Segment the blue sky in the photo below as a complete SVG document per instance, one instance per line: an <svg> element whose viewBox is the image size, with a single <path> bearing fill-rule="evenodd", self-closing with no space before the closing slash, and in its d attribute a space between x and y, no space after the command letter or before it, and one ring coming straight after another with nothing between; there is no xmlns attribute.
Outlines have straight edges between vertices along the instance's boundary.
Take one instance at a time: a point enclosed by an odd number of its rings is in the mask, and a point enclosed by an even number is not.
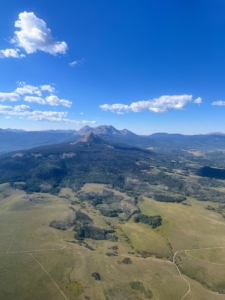
<svg viewBox="0 0 225 300"><path fill-rule="evenodd" d="M85 125L94 126L109 124L119 129L126 128L136 133L147 134L158 132L193 134L213 132L225 132L225 2L221 0L172 0L106 1L100 0L68 1L22 1L7 0L1 8L0 18L0 128L20 128L28 130L57 129L78 129Z"/></svg>

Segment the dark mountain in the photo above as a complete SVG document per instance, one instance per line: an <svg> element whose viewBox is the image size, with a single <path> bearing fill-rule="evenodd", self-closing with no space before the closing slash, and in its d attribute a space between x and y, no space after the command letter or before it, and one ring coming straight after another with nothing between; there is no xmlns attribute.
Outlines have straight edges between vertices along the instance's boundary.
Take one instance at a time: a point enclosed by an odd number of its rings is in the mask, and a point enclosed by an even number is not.
<svg viewBox="0 0 225 300"><path fill-rule="evenodd" d="M177 193L183 196L180 198L182 202L185 195L193 196L201 200L225 201L225 194L213 191L211 192L197 183L184 180L188 174L198 174L204 178L203 185L207 177L218 178L224 178L224 167L216 164L206 158L196 157L184 151L181 155L172 152L163 154L120 143L112 143L101 138L92 132L83 136L77 141L68 142L52 145L42 146L28 150L18 151L6 154L0 156L0 183L11 182L12 185L22 189L29 193L34 192L45 192L58 193L62 187L69 187L76 191L80 189L85 183L99 183L108 184L112 187L133 197L137 197L141 194L163 201L169 202L178 200L178 198L167 193ZM182 175L177 175L175 170L180 170ZM216 153L216 159L220 156Z"/></svg>
<svg viewBox="0 0 225 300"><path fill-rule="evenodd" d="M106 142L107 141L105 141L92 132L89 132L77 141L69 144L72 144L70 145L85 143L89 145L96 144L104 144L105 146Z"/></svg>
<svg viewBox="0 0 225 300"><path fill-rule="evenodd" d="M123 144L111 143L102 139L93 133L88 133L75 142L69 142L54 145L44 146L12 153L0 156L0 183L9 182L22 181L26 183L24 187L27 191L43 191L55 188L59 186L69 186L74 188L78 188L86 182L91 182L111 184L115 186L123 186L126 177L130 175L141 174L142 171L149 167L149 163L152 159L156 159L157 155L150 151Z"/></svg>

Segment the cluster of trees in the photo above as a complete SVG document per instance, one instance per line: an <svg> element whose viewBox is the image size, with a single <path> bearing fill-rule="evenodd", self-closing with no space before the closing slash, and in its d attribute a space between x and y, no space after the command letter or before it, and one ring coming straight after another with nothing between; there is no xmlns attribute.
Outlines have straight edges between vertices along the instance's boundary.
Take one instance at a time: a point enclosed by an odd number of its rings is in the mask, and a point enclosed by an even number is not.
<svg viewBox="0 0 225 300"><path fill-rule="evenodd" d="M127 206L121 205L121 201L124 201L124 197L119 195L115 195L113 191L107 190L105 189L101 192L85 192L81 191L77 192L77 197L78 197L80 201L89 201L95 208L96 209L100 211L103 216L112 217L118 217L118 214L123 213L124 213L124 219L127 220L135 213L139 212L139 210L137 206L136 207L137 201L138 200L134 198L132 199L128 199L125 201L130 203Z"/></svg>
<svg viewBox="0 0 225 300"><path fill-rule="evenodd" d="M52 227L57 228L55 229L65 230L69 228L70 228L76 224L76 221L75 216L69 216L63 220L54 220L49 223L49 226Z"/></svg>
<svg viewBox="0 0 225 300"><path fill-rule="evenodd" d="M76 221L80 222L82 224L88 224L93 223L93 220L86 214L80 211L77 211L76 214Z"/></svg>
<svg viewBox="0 0 225 300"><path fill-rule="evenodd" d="M140 292L144 294L145 298L150 299L153 297L153 294L151 290L149 290L145 289L144 285L139 281L134 281L136 282L131 282L130 284L131 288Z"/></svg>
<svg viewBox="0 0 225 300"><path fill-rule="evenodd" d="M98 272L94 272L93 274L92 272L92 277L94 277L94 279L100 281L101 279L101 277L99 273Z"/></svg>
<svg viewBox="0 0 225 300"><path fill-rule="evenodd" d="M182 196L170 196L166 194L154 194L154 199L160 202L172 202L179 203L186 200L186 197Z"/></svg>
<svg viewBox="0 0 225 300"><path fill-rule="evenodd" d="M219 179L225 179L225 169L218 168L214 168L206 166L204 167L199 169L198 174L199 176L212 178Z"/></svg>
<svg viewBox="0 0 225 300"><path fill-rule="evenodd" d="M93 220L86 214L80 211L76 211L74 215L71 215L66 218L62 220L54 220L50 222L49 226L52 227L57 228L55 229L65 230L74 226L73 230L75 231L74 237L78 240L82 240L86 238L90 238L96 240L105 240L107 239L113 241L117 241L118 237L114 234L115 230L111 229L108 229L100 228L92 226Z"/></svg>
<svg viewBox="0 0 225 300"><path fill-rule="evenodd" d="M107 252L106 255L109 256L118 256L118 253L116 252Z"/></svg>
<svg viewBox="0 0 225 300"><path fill-rule="evenodd" d="M158 215L156 216L150 216L142 214L138 214L138 215L134 217L134 222L136 223L140 223L138 222L142 223L147 224L153 228L155 228L161 225L162 223L162 217Z"/></svg>
<svg viewBox="0 0 225 300"><path fill-rule="evenodd" d="M76 240L77 239L80 240L78 239L90 238L96 240L104 240L108 239L108 234L111 234L115 232L115 230L110 230L96 227L88 225L83 225L85 226L75 226L74 229L76 232L74 236Z"/></svg>
<svg viewBox="0 0 225 300"><path fill-rule="evenodd" d="M70 228L75 225L75 228L80 226L92 224L93 222L93 220L86 214L80 211L75 211L73 208L73 214L68 216L64 219L62 220L54 220L49 223L49 226L52 227L62 230L66 230L66 229Z"/></svg>
<svg viewBox="0 0 225 300"><path fill-rule="evenodd" d="M128 257L125 257L122 261L118 261L119 264L132 264L132 260Z"/></svg>
<svg viewBox="0 0 225 300"><path fill-rule="evenodd" d="M103 216L112 217L118 217L118 213L123 213L123 210L120 208L116 209L100 208L100 211Z"/></svg>
<svg viewBox="0 0 225 300"><path fill-rule="evenodd" d="M88 201L94 206L96 206L100 204L107 204L118 203L122 201L123 199L123 197L121 196L115 195L113 191L108 191L110 190L102 189L104 190L100 193L94 192L86 192L80 191L77 193L77 197L82 201Z"/></svg>

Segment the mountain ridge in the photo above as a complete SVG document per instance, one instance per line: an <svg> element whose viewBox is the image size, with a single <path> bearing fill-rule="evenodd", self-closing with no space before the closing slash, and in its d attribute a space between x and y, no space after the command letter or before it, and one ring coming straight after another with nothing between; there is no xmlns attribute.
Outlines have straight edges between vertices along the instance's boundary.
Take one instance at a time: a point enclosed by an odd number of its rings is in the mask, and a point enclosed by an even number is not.
<svg viewBox="0 0 225 300"><path fill-rule="evenodd" d="M124 143L135 147L148 148L150 147L157 151L165 152L176 151L184 151L181 149L212 150L225 150L225 135L222 133L215 133L196 135L169 134L167 133L156 133L149 135L141 136L143 135L137 135L126 129L119 130L110 125L101 125L94 128L87 125L77 131L73 130L63 130L33 131L12 131L4 129L0 129L0 155L14 151L28 149L44 145L48 145L66 142L75 142L87 133L92 132L107 141L117 143Z"/></svg>
<svg viewBox="0 0 225 300"><path fill-rule="evenodd" d="M126 129L120 130L117 129L111 125L102 125L95 127L91 127L87 125L86 125L79 130L74 133L74 135L83 135L89 132L92 132L96 134L97 135L115 135L124 136L128 135L132 136L136 136L136 134Z"/></svg>

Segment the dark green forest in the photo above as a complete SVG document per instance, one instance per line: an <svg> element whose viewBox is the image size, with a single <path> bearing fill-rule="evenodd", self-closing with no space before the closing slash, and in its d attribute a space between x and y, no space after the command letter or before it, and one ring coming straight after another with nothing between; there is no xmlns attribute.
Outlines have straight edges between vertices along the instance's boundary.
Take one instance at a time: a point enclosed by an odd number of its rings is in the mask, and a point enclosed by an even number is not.
<svg viewBox="0 0 225 300"><path fill-rule="evenodd" d="M125 192L130 197L138 198L141 194L149 197L153 197L156 201L171 202L183 202L187 196L193 196L198 199L203 201L207 200L225 202L225 194L221 192L208 188L211 187L225 186L222 182L216 179L225 179L225 170L221 168L211 152L210 157L197 157L183 151L183 155L176 153L164 154L123 144L106 142L92 133L88 138L77 142L69 143L68 142L55 145L44 146L0 156L0 183L10 182L13 187L13 185L24 190L28 193L37 192L48 192L56 195L62 187L70 187L74 191L78 191L86 183L100 183L109 185L112 188ZM120 213L120 209L116 210L114 209L106 210L102 207L102 214L106 216L116 216ZM199 175L201 179L192 182L187 178L191 174ZM180 175L176 174L175 170L180 170ZM219 158L224 154L219 152ZM154 190L151 186L155 186Z"/></svg>

